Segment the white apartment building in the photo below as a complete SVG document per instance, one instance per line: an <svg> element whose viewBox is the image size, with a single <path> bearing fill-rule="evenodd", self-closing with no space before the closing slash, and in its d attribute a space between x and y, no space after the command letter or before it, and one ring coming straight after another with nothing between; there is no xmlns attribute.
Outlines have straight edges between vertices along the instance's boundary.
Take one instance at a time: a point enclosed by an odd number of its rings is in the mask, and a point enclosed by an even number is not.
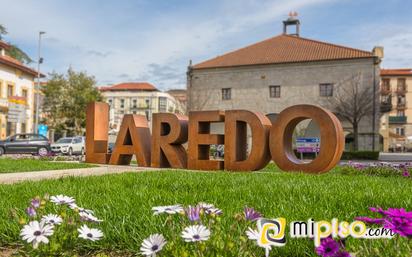
<svg viewBox="0 0 412 257"><path fill-rule="evenodd" d="M152 118L152 114L162 112L184 114L184 109L181 103L168 93L160 91L150 83L143 82L141 83L121 83L116 85L105 87L101 87L100 90L106 101L110 106L110 122L109 124L111 133L115 133L119 130L124 114L135 114L146 115L150 125Z"/></svg>
<svg viewBox="0 0 412 257"><path fill-rule="evenodd" d="M36 71L26 66L17 60L7 55L6 51L10 46L6 43L0 40L0 140L14 134L19 133L33 132L34 112L34 80L37 75Z"/></svg>

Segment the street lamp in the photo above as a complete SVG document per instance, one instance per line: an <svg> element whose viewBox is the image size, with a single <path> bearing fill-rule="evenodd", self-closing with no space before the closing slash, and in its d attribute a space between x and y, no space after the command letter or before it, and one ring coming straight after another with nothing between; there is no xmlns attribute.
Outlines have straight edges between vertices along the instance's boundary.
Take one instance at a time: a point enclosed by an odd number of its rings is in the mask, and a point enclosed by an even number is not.
<svg viewBox="0 0 412 257"><path fill-rule="evenodd" d="M34 133L38 133L39 112L40 91L40 65L43 61L43 59L41 56L41 36L47 32L41 31L39 32L38 47L38 60L37 65L38 63L37 72L37 85L36 104L35 123L34 129Z"/></svg>

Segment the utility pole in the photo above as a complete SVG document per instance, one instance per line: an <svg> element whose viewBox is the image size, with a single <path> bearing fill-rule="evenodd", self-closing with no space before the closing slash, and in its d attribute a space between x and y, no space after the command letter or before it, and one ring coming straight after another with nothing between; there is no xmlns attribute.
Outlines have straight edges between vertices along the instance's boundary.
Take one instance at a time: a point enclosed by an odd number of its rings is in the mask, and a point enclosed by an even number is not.
<svg viewBox="0 0 412 257"><path fill-rule="evenodd" d="M37 134L38 132L39 115L39 111L40 91L40 65L43 61L43 59L41 56L41 36L47 32L41 31L39 32L38 47L38 60L37 65L38 63L37 70L37 90L35 90L36 94L36 106L35 121L34 130L33 132Z"/></svg>

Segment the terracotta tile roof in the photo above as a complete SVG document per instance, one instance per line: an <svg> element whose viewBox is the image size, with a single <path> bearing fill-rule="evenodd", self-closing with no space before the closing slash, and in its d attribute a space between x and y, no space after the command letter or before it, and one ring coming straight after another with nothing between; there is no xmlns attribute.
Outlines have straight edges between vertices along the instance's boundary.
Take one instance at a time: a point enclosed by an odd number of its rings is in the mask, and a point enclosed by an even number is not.
<svg viewBox="0 0 412 257"><path fill-rule="evenodd" d="M195 65L191 68L196 69L237 66L266 64L287 63L318 61L347 59L368 58L372 58L374 53L357 49L337 45L313 40L289 35L283 34L228 53Z"/></svg>
<svg viewBox="0 0 412 257"><path fill-rule="evenodd" d="M37 76L37 71L25 65L21 62L7 55L1 56L0 54L0 63L17 69L21 71L29 74L35 76ZM45 75L44 74L40 74L41 77L45 77Z"/></svg>
<svg viewBox="0 0 412 257"><path fill-rule="evenodd" d="M126 83L121 83L116 85L105 87L101 87L100 90L103 91L158 91L158 89L156 87L149 83L145 82L130 82Z"/></svg>
<svg viewBox="0 0 412 257"><path fill-rule="evenodd" d="M412 76L412 69L408 68L409 69L381 69L380 73L382 77L383 76Z"/></svg>
<svg viewBox="0 0 412 257"><path fill-rule="evenodd" d="M9 44L5 42L0 40L0 48L8 49L10 46Z"/></svg>

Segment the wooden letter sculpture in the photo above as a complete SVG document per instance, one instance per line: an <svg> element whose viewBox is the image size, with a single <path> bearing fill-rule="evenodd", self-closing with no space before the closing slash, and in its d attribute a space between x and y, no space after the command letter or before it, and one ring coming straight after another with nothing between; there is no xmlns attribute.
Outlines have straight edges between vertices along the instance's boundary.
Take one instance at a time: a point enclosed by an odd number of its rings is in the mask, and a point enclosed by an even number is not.
<svg viewBox="0 0 412 257"><path fill-rule="evenodd" d="M327 172L339 162L344 146L344 139L342 126L336 116L323 108L311 105L297 105L284 109L279 115L272 126L270 134L270 150L273 161L277 164L280 169L287 171L300 171L312 173L320 173ZM320 129L321 141L320 153L313 161L306 163L298 159L293 152L292 143L292 137L294 129L298 123L305 119L313 119L318 125Z"/></svg>
<svg viewBox="0 0 412 257"><path fill-rule="evenodd" d="M153 113L152 138L151 166L154 167L164 168L168 167L177 168L187 168L187 154L185 148L181 145L187 142L188 136L188 120L187 116L168 113Z"/></svg>
<svg viewBox="0 0 412 257"><path fill-rule="evenodd" d="M87 105L86 116L86 162L93 163L106 164L110 156L107 154L108 144L109 117L109 106L107 103L97 102L92 102Z"/></svg>
<svg viewBox="0 0 412 257"><path fill-rule="evenodd" d="M264 114L242 110L225 111L225 146L224 165L226 170L241 171L249 171L258 170L263 168L270 162L269 145L268 141L271 125L270 121ZM247 123L250 127L252 144L249 156L247 156Z"/></svg>
<svg viewBox="0 0 412 257"><path fill-rule="evenodd" d="M150 143L151 139L150 130L148 126L148 123L144 115L134 115L128 114L123 116L124 117L118 134L113 152L110 159L110 164L115 165L129 165L133 155L136 155L137 162L139 166L150 167L151 162L150 159Z"/></svg>
<svg viewBox="0 0 412 257"><path fill-rule="evenodd" d="M210 145L217 144L224 144L224 135L210 134L210 126L211 122L224 122L224 111L197 111L195 112L189 112L189 131L188 154L188 168L196 170L223 170L223 161L215 160L210 160Z"/></svg>

